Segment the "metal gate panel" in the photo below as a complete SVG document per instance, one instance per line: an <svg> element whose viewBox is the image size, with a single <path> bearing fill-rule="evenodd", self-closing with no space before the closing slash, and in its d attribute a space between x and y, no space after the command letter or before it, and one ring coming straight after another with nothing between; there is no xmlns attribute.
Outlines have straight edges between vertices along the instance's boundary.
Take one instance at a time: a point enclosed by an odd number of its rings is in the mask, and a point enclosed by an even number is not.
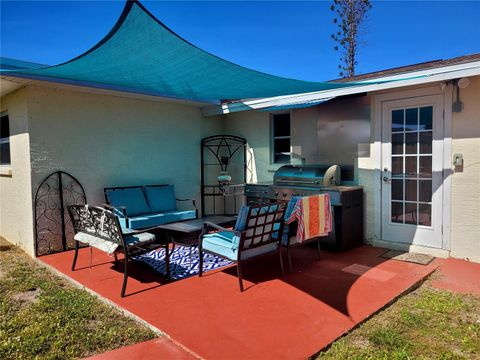
<svg viewBox="0 0 480 360"><path fill-rule="evenodd" d="M36 191L34 203L35 237L35 255L39 256L68 250L74 248L74 242L73 238L74 234L67 208L70 205L81 204L86 204L86 198L84 190L78 180L68 173L62 171L58 171L51 174L43 180Z"/></svg>

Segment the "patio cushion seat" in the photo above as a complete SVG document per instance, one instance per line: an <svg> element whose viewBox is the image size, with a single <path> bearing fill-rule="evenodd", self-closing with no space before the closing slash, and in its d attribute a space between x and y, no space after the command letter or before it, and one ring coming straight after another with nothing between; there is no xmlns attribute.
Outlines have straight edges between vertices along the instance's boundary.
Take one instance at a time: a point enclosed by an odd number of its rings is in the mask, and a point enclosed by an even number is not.
<svg viewBox="0 0 480 360"><path fill-rule="evenodd" d="M74 237L75 240L89 245L107 253L111 254L115 252L120 245L110 240L104 239L88 233L84 232L77 232Z"/></svg>
<svg viewBox="0 0 480 360"><path fill-rule="evenodd" d="M177 210L177 207L175 193L173 185L161 185L159 186L145 186L144 189L147 201L149 205L151 212L156 213L163 212L167 212Z"/></svg>
<svg viewBox="0 0 480 360"><path fill-rule="evenodd" d="M239 238L234 232L221 231L210 234L205 234L203 237L202 249L208 251L221 255L230 260L235 261L238 259L238 250ZM241 259L244 260L255 256L274 251L278 247L277 243L271 243L251 249L244 250L241 254Z"/></svg>
<svg viewBox="0 0 480 360"><path fill-rule="evenodd" d="M128 216L135 216L148 213L151 211L146 201L142 188L135 187L133 188L122 188L114 190L107 190L107 194L111 205L115 207L120 207L122 206L126 207L126 212Z"/></svg>
<svg viewBox="0 0 480 360"><path fill-rule="evenodd" d="M129 218L129 228L134 229L139 229L157 226L162 225L166 223L166 215L163 213L157 213L155 214L144 214L140 216L132 217ZM125 219L119 218L120 223L123 229L125 227Z"/></svg>
<svg viewBox="0 0 480 360"><path fill-rule="evenodd" d="M174 222L186 220L195 219L197 215L196 210L177 210L175 211L171 211L164 213L165 217L165 223L169 223Z"/></svg>
<svg viewBox="0 0 480 360"><path fill-rule="evenodd" d="M156 238L157 237L153 234L146 232L138 234L127 236L124 237L124 240L127 246L144 245L146 245L155 242Z"/></svg>

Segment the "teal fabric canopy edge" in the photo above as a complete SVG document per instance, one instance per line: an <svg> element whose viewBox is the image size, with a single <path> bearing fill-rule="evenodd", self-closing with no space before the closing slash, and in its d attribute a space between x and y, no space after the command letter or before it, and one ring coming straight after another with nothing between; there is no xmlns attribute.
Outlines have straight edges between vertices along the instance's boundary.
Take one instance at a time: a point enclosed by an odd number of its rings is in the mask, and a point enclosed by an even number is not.
<svg viewBox="0 0 480 360"><path fill-rule="evenodd" d="M186 41L153 16L141 3L135 0L126 2L123 12L110 32L97 44L89 50L73 59L58 65L34 69L2 70L0 74L26 78L123 91L179 99L211 103L252 98L261 98L314 92L363 85L367 83L346 83L312 82L275 76L240 66L211 54Z"/></svg>

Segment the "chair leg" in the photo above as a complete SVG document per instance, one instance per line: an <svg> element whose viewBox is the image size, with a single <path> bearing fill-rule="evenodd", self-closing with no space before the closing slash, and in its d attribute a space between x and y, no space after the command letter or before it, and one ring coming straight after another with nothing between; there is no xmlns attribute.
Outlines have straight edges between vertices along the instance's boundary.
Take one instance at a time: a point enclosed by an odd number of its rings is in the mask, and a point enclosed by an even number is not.
<svg viewBox="0 0 480 360"><path fill-rule="evenodd" d="M203 273L203 252L201 247L200 246L198 250L199 252L199 277L202 277Z"/></svg>
<svg viewBox="0 0 480 360"><path fill-rule="evenodd" d="M115 267L118 267L118 257L116 251L114 254L114 263Z"/></svg>
<svg viewBox="0 0 480 360"><path fill-rule="evenodd" d="M290 274L291 273L293 272L292 266L292 263L290 251L290 246L287 246L287 255L289 267Z"/></svg>
<svg viewBox="0 0 480 360"><path fill-rule="evenodd" d="M242 277L241 261L238 261L237 264L237 272L239 283L241 293L242 292L244 291Z"/></svg>
<svg viewBox="0 0 480 360"><path fill-rule="evenodd" d="M282 277L286 276L285 275L283 260L282 253L282 248L280 245L279 252L280 265L281 267Z"/></svg>
<svg viewBox="0 0 480 360"><path fill-rule="evenodd" d="M78 241L75 241L75 250L74 257L72 265L71 270L74 271L76 263L78 256L78 250L79 248Z"/></svg>
<svg viewBox="0 0 480 360"><path fill-rule="evenodd" d="M124 260L124 274L122 288L121 293L121 295L122 299L125 295L125 292L127 283L128 275L128 257L127 253L125 253Z"/></svg>
<svg viewBox="0 0 480 360"><path fill-rule="evenodd" d="M321 242L320 238L318 238L317 243L318 258L321 259Z"/></svg>
<svg viewBox="0 0 480 360"><path fill-rule="evenodd" d="M170 278L170 257L169 244L167 241L167 244L165 246L165 253L166 255L165 259L166 263L166 275L169 280Z"/></svg>

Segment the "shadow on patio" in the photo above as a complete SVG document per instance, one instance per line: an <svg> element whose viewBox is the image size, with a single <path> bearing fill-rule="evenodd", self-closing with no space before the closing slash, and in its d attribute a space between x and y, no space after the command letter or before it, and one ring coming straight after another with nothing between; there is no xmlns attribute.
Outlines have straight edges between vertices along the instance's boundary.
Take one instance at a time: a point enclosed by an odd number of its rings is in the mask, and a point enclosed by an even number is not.
<svg viewBox="0 0 480 360"><path fill-rule="evenodd" d="M298 359L310 356L361 322L427 276L435 269L434 263L426 266L384 259L379 256L386 250L365 246L343 253L322 252L322 259L318 260L315 249L304 246L293 250L293 273L281 278L277 255L256 259L244 266L244 274L246 289L243 293L239 292L235 268L211 271L201 278L196 276L170 283L143 264L133 265L125 298L120 298L119 292L122 276L121 264L116 270L112 260L103 253L94 250L93 267L89 269L89 249L81 249L77 270L71 273L70 269L73 252L67 252L41 257L40 260L167 333L170 337L204 358L213 359L259 358Z"/></svg>

